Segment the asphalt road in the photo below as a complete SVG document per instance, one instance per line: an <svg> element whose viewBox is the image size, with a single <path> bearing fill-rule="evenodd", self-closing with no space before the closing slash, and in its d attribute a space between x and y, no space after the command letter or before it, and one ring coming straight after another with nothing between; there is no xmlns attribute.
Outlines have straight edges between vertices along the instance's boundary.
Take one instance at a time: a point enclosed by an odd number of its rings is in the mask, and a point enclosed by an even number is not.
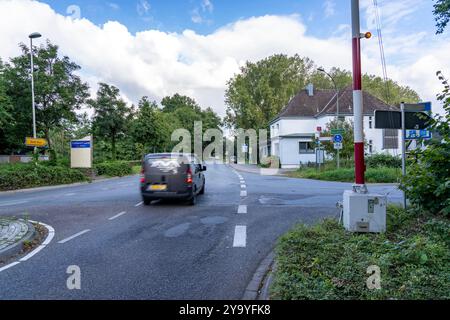
<svg viewBox="0 0 450 320"><path fill-rule="evenodd" d="M260 262L273 248L278 237L299 222L311 224L324 217L337 215L336 201L341 200L343 191L350 188L351 184L314 181L240 172L243 179L242 187L239 176L227 165L210 164L206 173L206 194L199 196L197 206L189 206L182 202L162 202L143 207L138 189L138 177L134 176L94 183L51 190L0 194L0 215L11 216L27 216L31 219L47 223L55 229L55 237L47 247L27 261L0 272L0 299L240 299ZM81 289L69 290L66 284L68 276L67 267L77 265L81 271ZM400 192L393 186L370 186L370 191L388 193L391 201L400 202Z"/></svg>

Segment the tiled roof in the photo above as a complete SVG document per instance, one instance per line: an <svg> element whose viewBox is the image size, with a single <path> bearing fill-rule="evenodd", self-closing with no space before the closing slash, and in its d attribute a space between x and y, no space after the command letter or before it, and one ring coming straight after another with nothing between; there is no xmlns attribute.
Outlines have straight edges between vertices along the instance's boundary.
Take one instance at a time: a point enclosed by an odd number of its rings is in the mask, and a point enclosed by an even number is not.
<svg viewBox="0 0 450 320"><path fill-rule="evenodd" d="M316 117L324 115L336 115L336 91L333 89L314 89L314 93L313 96L309 96L306 89L301 91L286 105L276 118L285 117L294 117L307 116ZM390 106L367 92L363 91L363 114L373 114L375 110L398 110L397 107ZM351 86L349 86L339 92L339 114L346 115L353 115L353 91Z"/></svg>

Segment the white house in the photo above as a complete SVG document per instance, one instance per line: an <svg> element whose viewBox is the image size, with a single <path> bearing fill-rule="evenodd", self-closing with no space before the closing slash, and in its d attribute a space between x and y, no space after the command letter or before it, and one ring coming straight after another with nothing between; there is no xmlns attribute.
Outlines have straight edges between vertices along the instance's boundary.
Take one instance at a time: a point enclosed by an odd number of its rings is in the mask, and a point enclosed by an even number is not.
<svg viewBox="0 0 450 320"><path fill-rule="evenodd" d="M315 90L311 84L305 89L298 93L282 110L277 117L270 122L270 150L266 149L263 153L279 156L282 168L297 168L302 164L316 161L315 146L315 137L318 126L325 130L327 123L336 118L337 102L337 95L335 90ZM366 145L366 154L383 153L388 153L392 155L401 155L401 138L398 129L375 129L374 110L398 110L394 107L390 106L366 92L363 92L363 99L364 129ZM353 93L351 87L347 87L339 92L339 119L344 120L353 120ZM344 143L353 143L353 141L344 141Z"/></svg>

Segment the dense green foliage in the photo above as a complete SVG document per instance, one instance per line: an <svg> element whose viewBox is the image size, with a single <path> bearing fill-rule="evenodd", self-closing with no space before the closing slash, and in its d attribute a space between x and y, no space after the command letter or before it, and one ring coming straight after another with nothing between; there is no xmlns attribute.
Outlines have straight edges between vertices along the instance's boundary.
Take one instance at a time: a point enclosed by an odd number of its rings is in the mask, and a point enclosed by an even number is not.
<svg viewBox="0 0 450 320"><path fill-rule="evenodd" d="M30 164L16 164L0 165L0 190L12 190L61 184L67 184L77 182L87 181L89 179L80 171L75 169L71 169L65 166L57 165L59 166L53 166L29 163Z"/></svg>
<svg viewBox="0 0 450 320"><path fill-rule="evenodd" d="M329 167L322 170L314 168L302 168L287 174L291 177L330 181L353 182L355 178L354 175L354 168L339 168ZM367 168L365 175L365 179L367 183L395 183L399 181L401 172L399 169L386 167L378 167L374 168Z"/></svg>
<svg viewBox="0 0 450 320"><path fill-rule="evenodd" d="M396 168L401 168L401 157L399 156L396 157L388 154L374 154L365 158L365 161L366 167L371 168L383 167Z"/></svg>
<svg viewBox="0 0 450 320"><path fill-rule="evenodd" d="M129 175L133 174L132 167L128 161L113 161L115 162L110 162L96 163L95 168L97 175L102 176L106 176L110 177L121 176Z"/></svg>
<svg viewBox="0 0 450 320"><path fill-rule="evenodd" d="M433 14L435 15L435 19L437 23L436 25L437 29L436 33L438 34L443 33L443 32L447 25L450 20L450 0L436 0L436 2L434 5L434 9Z"/></svg>
<svg viewBox="0 0 450 320"><path fill-rule="evenodd" d="M444 83L444 90L437 98L444 103L445 116L436 115L431 121L430 129L434 134L434 138L429 142L424 150L419 149L412 152L410 161L412 162L407 168L407 174L402 182L401 188L406 191L407 196L411 203L419 209L434 214L438 214L450 215L450 86L440 73L438 73L439 79Z"/></svg>
<svg viewBox="0 0 450 320"><path fill-rule="evenodd" d="M272 299L440 299L450 299L450 270L447 265L450 260L450 222L446 219L428 219L418 218L397 207L389 206L387 220L388 229L385 234L359 234L347 232L334 220L326 220L314 226L299 225L280 239L277 248L277 268L271 294ZM381 289L367 289L366 282L368 277L367 268L372 265L380 266Z"/></svg>
<svg viewBox="0 0 450 320"><path fill-rule="evenodd" d="M333 120L326 124L326 127L321 136L331 136L331 129L344 129L344 133L342 135L343 139L342 148L339 152L340 159L344 162L347 160L352 160L354 156L353 129L353 122L349 121L343 121ZM326 142L322 144L322 145L328 155L331 155L333 159L336 159L337 153L337 149L334 149L334 144L331 142Z"/></svg>

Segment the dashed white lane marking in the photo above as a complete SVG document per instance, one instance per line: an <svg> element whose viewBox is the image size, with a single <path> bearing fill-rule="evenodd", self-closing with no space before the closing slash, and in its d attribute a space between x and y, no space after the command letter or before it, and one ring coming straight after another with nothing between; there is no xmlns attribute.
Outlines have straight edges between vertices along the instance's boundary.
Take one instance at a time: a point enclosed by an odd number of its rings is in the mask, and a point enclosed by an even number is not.
<svg viewBox="0 0 450 320"><path fill-rule="evenodd" d="M246 247L246 226L241 225L237 225L235 228L234 238L233 243L233 247Z"/></svg>
<svg viewBox="0 0 450 320"><path fill-rule="evenodd" d="M14 205L23 204L29 202L28 200L18 200L14 201L7 201L0 204L0 207Z"/></svg>
<svg viewBox="0 0 450 320"><path fill-rule="evenodd" d="M77 193L66 193L65 196L72 196L76 194Z"/></svg>
<svg viewBox="0 0 450 320"><path fill-rule="evenodd" d="M240 196L243 197L247 197L247 191L244 190L240 192Z"/></svg>
<svg viewBox="0 0 450 320"><path fill-rule="evenodd" d="M121 212L116 215L109 218L108 220L113 220L127 213L125 212L127 211L122 211L124 212Z"/></svg>
<svg viewBox="0 0 450 320"><path fill-rule="evenodd" d="M241 184L241 189L245 189L246 187L246 185L245 184Z"/></svg>
<svg viewBox="0 0 450 320"><path fill-rule="evenodd" d="M143 201L142 201L138 203L134 206L137 207L143 204Z"/></svg>
<svg viewBox="0 0 450 320"><path fill-rule="evenodd" d="M247 213L247 205L239 205L237 213L239 214L243 214Z"/></svg>
<svg viewBox="0 0 450 320"><path fill-rule="evenodd" d="M92 231L89 229L85 229L87 230L84 230L69 237L58 242L58 243L63 244L73 239L86 233Z"/></svg>

